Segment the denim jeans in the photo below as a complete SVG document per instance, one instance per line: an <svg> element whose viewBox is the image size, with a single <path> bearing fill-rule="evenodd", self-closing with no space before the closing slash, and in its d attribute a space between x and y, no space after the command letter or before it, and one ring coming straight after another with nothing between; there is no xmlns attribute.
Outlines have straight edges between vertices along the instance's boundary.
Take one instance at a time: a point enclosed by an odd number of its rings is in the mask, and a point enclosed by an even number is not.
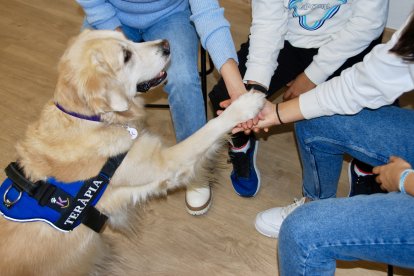
<svg viewBox="0 0 414 276"><path fill-rule="evenodd" d="M199 40L195 28L190 20L190 11L175 13L159 21L145 29L135 29L125 25L122 26L124 34L131 40L135 42L149 41L160 39L166 39L170 42L171 57L171 61L167 69L167 83L164 88L168 95L168 99L176 136L177 142L182 141L203 126L206 122L203 98L198 70L198 46ZM85 21L84 27L89 27Z"/></svg>
<svg viewBox="0 0 414 276"><path fill-rule="evenodd" d="M297 209L283 222L279 237L279 266L281 275L334 275L336 259L343 260L367 260L386 263L404 267L414 268L414 197L397 192L385 194L363 195L347 198L335 198L344 155L347 154L373 166L385 164L391 155L399 156L414 166L414 111L393 106L386 106L376 110L365 109L355 115L350 116L334 115L298 122L295 126L296 134L303 170L303 195L317 201L305 204Z"/></svg>
<svg viewBox="0 0 414 276"><path fill-rule="evenodd" d="M310 202L303 205L290 214L283 223L280 231L278 245L279 271L281 276L290 275L334 275L336 266L336 260L352 261L363 260L384 263L407 268L414 268L414 198L409 195L394 192L386 194L361 195L348 198L335 198Z"/></svg>

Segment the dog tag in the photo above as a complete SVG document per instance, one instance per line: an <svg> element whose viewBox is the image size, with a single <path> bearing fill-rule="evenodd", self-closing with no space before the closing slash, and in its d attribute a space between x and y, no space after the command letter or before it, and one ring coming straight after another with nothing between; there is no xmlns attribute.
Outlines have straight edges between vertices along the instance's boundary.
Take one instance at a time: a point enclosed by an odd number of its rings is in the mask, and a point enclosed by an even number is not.
<svg viewBox="0 0 414 276"><path fill-rule="evenodd" d="M137 129L127 126L126 128L129 133L131 137L131 139L136 139L138 137L138 133Z"/></svg>

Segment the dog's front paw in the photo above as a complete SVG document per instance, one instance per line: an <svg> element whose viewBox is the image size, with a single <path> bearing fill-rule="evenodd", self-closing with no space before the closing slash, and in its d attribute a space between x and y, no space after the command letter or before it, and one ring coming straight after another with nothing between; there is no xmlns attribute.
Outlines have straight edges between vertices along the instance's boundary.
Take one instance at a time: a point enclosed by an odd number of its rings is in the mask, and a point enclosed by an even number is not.
<svg viewBox="0 0 414 276"><path fill-rule="evenodd" d="M255 117L263 107L265 102L265 94L261 93L253 92L249 92L242 95L228 107L225 111L227 113L231 116L235 124L241 123L251 119Z"/></svg>

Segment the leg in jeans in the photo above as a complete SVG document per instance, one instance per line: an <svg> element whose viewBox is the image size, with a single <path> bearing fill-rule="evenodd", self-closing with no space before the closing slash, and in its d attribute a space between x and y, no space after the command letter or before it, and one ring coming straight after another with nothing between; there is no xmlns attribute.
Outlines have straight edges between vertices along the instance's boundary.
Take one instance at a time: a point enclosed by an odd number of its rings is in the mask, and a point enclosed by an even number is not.
<svg viewBox="0 0 414 276"><path fill-rule="evenodd" d="M168 99L176 136L177 142L180 142L195 132L206 123L206 119L204 106L204 102L198 70L198 49L199 41L194 27L190 21L190 10L176 13L156 23L142 32L142 36L145 41L160 39L166 39L170 42L171 57L171 61L167 70L168 77L167 83L164 88L168 95ZM207 212L211 204L211 191L207 180L203 179L195 179L187 190L185 198L187 210L191 215L200 215Z"/></svg>
<svg viewBox="0 0 414 276"><path fill-rule="evenodd" d="M353 116L344 116L338 115L299 122L295 125L297 140L304 172L303 177L304 195L312 199L332 198L321 201L315 201L297 208L283 222L279 237L279 263L281 275L334 275L335 260L368 260L413 268L414 239L412 232L414 225L414 216L411 211L414 206L414 197L400 193L378 194L369 196L363 195L350 198L334 199L342 163L342 158L345 153L374 166L387 163L390 156L395 155L401 157L411 164L414 164L414 143L412 136L414 129L414 111L393 106L386 106L376 110L365 109Z"/></svg>
<svg viewBox="0 0 414 276"><path fill-rule="evenodd" d="M287 217L282 225L279 237L278 247L279 269L280 275L334 275L336 266L336 260L352 261L357 260L364 260L389 264L409 268L414 268L414 237L412 233L414 226L414 198L409 195L394 192L388 194L362 195L349 198L337 198L311 202L298 208Z"/></svg>
<svg viewBox="0 0 414 276"><path fill-rule="evenodd" d="M168 98L175 130L177 142L181 141L189 136L203 126L206 122L204 107L204 102L201 89L200 80L198 73L198 38L195 30L189 19L190 11L187 11L174 14L143 31L143 39L147 41L159 39L166 39L169 41L171 50L171 62L167 69L168 79L165 90L168 94Z"/></svg>
<svg viewBox="0 0 414 276"><path fill-rule="evenodd" d="M334 115L299 122L295 124L296 136L303 169L303 191L305 196L311 199L321 199L335 197L344 154L349 155L373 166L386 164L391 155L399 156L414 165L414 141L411 136L414 131L414 111L393 106L386 106L375 110L365 109L355 115L350 116Z"/></svg>

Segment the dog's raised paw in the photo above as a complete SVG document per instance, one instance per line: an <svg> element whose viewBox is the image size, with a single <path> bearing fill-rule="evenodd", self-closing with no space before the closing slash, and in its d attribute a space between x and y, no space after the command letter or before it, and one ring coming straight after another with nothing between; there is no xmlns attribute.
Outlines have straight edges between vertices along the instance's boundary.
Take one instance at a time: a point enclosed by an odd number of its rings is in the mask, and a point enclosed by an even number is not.
<svg viewBox="0 0 414 276"><path fill-rule="evenodd" d="M227 108L228 113L232 115L236 124L244 122L251 119L255 117L263 107L265 102L265 94L261 93L253 92L249 92L242 95Z"/></svg>

